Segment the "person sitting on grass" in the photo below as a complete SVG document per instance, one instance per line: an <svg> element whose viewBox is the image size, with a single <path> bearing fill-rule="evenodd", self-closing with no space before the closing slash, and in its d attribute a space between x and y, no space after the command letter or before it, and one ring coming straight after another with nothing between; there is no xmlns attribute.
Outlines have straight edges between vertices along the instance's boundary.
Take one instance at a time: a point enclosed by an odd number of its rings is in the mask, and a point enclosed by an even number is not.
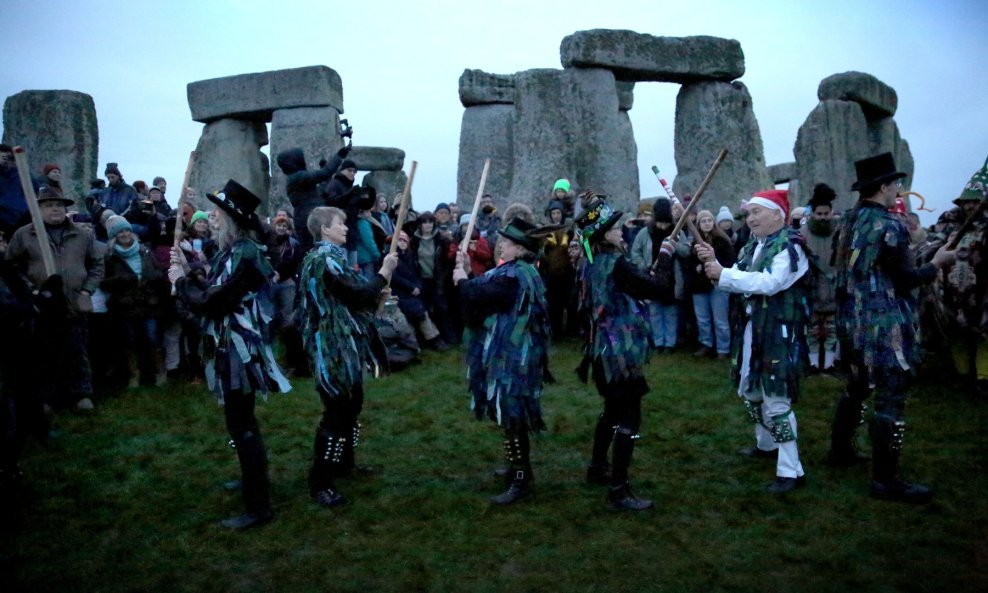
<svg viewBox="0 0 988 593"><path fill-rule="evenodd" d="M309 475L310 497L321 506L334 507L347 501L337 490L335 480L358 469L354 462L354 450L359 440L361 426L358 420L364 401L363 374L366 367L373 369L375 376L387 368L387 353L374 324L373 317L383 290L388 286L398 261L396 253L385 256L377 274L369 279L348 265L346 246L348 231L345 212L335 207L318 207L312 210L307 221L308 230L317 240L316 247L305 256L300 276L301 294L300 311L304 345L323 408L322 418L316 430L313 460Z"/></svg>

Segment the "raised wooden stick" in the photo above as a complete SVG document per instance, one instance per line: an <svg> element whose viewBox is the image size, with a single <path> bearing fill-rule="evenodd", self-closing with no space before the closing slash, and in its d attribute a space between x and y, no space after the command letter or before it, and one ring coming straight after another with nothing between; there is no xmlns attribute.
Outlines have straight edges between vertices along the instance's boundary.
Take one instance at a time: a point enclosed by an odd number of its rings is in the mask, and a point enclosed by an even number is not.
<svg viewBox="0 0 988 593"><path fill-rule="evenodd" d="M696 208L696 206L713 177L716 172L728 154L727 148L721 150L719 154L689 202L685 207L682 217L677 222L670 234L674 240L685 224L689 213Z"/></svg>
<svg viewBox="0 0 988 593"><path fill-rule="evenodd" d="M485 187L490 165L490 158L485 159L480 182L473 206L471 211L471 215L466 232L461 240L460 249L460 253L467 253L479 210L479 205L481 201Z"/></svg>
<svg viewBox="0 0 988 593"><path fill-rule="evenodd" d="M397 219L395 225L395 229L392 236L392 240L390 245L389 254L396 253L398 245L398 240L409 209L410 193L414 178L418 162L413 160L407 180L402 194L402 198Z"/></svg>
<svg viewBox="0 0 988 593"><path fill-rule="evenodd" d="M39 244L46 276L53 276L57 271L53 254L48 240L48 236L40 210L37 197L31 180L26 152L20 145L13 148L14 157L22 188Z"/></svg>

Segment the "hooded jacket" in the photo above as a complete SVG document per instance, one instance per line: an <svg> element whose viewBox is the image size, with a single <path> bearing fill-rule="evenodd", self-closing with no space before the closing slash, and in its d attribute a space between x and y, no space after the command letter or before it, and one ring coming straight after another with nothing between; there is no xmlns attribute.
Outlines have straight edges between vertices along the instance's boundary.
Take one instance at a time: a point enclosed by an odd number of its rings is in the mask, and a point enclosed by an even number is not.
<svg viewBox="0 0 988 593"><path fill-rule="evenodd" d="M303 247L307 249L313 245L314 241L307 228L308 216L315 207L334 205L327 203L319 189L319 184L331 178L344 159L337 152L322 168L311 171L307 171L304 153L301 148L292 148L279 153L276 158L277 163L282 171L287 176L286 185L286 192L294 210L294 218L296 222L296 233Z"/></svg>

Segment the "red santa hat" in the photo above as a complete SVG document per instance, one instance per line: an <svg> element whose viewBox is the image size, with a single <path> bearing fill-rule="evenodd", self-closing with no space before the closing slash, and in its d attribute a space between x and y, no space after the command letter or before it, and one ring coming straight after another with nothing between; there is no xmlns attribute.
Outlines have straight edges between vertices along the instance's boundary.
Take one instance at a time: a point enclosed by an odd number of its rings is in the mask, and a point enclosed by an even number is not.
<svg viewBox="0 0 988 593"><path fill-rule="evenodd" d="M757 205L769 209L779 210L783 215L783 220L788 220L790 207L789 203L787 190L766 190L755 193L748 203L749 205Z"/></svg>

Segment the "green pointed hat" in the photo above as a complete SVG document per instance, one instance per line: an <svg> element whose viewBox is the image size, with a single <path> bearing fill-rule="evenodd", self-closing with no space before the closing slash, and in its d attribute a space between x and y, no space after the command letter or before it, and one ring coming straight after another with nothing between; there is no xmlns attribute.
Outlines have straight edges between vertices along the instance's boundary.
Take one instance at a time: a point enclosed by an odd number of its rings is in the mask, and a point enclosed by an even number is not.
<svg viewBox="0 0 988 593"><path fill-rule="evenodd" d="M960 203L967 201L979 201L988 199L988 158L982 168L976 172L965 186L961 193L954 201L955 204L960 205Z"/></svg>

